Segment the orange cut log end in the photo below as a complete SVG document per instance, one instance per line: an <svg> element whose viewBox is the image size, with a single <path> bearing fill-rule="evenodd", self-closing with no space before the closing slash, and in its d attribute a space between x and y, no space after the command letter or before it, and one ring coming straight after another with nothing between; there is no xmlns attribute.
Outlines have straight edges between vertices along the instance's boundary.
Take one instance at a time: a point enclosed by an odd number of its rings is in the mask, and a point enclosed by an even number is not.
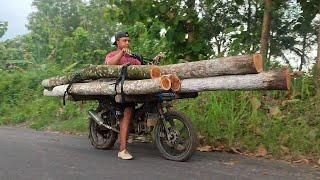
<svg viewBox="0 0 320 180"><path fill-rule="evenodd" d="M181 90L181 82L180 78L176 75L175 74L170 76L171 82L171 89L175 92L177 92Z"/></svg>
<svg viewBox="0 0 320 180"><path fill-rule="evenodd" d="M290 71L287 67L283 72L286 80L287 90L289 90L290 92L292 84L292 79Z"/></svg>
<svg viewBox="0 0 320 180"><path fill-rule="evenodd" d="M263 71L263 60L261 54L254 54L253 57L253 62L256 69L257 73L259 73Z"/></svg>
<svg viewBox="0 0 320 180"><path fill-rule="evenodd" d="M160 79L160 85L162 89L166 91L170 90L171 86L171 81L169 77L167 76L161 76Z"/></svg>
<svg viewBox="0 0 320 180"><path fill-rule="evenodd" d="M159 78L161 75L161 71L160 67L156 66L155 66L151 68L150 76L152 79L157 78Z"/></svg>

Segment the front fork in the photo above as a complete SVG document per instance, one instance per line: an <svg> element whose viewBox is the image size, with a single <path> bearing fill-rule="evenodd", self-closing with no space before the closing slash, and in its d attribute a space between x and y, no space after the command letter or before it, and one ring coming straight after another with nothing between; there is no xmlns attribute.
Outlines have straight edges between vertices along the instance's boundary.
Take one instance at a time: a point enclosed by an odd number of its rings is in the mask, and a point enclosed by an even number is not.
<svg viewBox="0 0 320 180"><path fill-rule="evenodd" d="M158 103L157 106L157 108L158 110L161 123L163 123L164 128L166 133L167 139L170 139L169 135L170 133L169 129L166 124L165 122L166 120L164 114L164 108L162 103ZM172 104L166 104L165 107L168 112L172 107Z"/></svg>

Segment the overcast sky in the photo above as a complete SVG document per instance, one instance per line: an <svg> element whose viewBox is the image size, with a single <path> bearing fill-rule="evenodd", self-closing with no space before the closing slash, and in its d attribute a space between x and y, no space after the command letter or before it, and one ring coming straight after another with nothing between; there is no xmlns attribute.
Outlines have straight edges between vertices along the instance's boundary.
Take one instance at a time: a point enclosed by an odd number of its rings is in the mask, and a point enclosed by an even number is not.
<svg viewBox="0 0 320 180"><path fill-rule="evenodd" d="M2 40L3 40L15 37L18 35L21 35L27 33L28 31L26 27L28 14L31 13L32 9L31 4L33 0L0 0L0 21L7 21L9 26L8 25L8 30L5 34L1 39Z"/></svg>

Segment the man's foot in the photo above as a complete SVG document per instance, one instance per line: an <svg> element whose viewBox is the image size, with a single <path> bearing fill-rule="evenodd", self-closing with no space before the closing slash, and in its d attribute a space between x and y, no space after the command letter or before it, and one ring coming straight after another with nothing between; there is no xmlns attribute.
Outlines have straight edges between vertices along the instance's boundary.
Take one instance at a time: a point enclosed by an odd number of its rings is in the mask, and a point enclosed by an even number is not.
<svg viewBox="0 0 320 180"><path fill-rule="evenodd" d="M118 155L118 157L124 160L129 160L133 159L133 157L125 148L124 150L119 152Z"/></svg>

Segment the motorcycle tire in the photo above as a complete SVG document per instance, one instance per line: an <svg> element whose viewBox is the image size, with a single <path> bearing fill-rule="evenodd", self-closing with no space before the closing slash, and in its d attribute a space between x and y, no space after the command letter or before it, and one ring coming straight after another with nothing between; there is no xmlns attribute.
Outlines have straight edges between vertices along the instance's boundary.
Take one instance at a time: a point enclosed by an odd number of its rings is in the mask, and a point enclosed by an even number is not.
<svg viewBox="0 0 320 180"><path fill-rule="evenodd" d="M186 133L184 133L187 137L188 144L180 144L180 143L173 145L169 143L164 127L164 125L161 121L156 125L155 130L155 141L156 145L163 157L169 160L176 161L188 161L196 150L198 144L198 140L196 130L193 124L189 118L187 116L180 112L174 111L169 111L164 114L165 119L165 123L175 120L183 125L186 131ZM171 126L169 131L172 131L174 135L181 136L175 139L181 139L182 133L175 130L173 129L177 129L176 125L174 125L174 127ZM179 149L180 145L182 148ZM177 149L176 152L175 151L174 153L175 149Z"/></svg>
<svg viewBox="0 0 320 180"><path fill-rule="evenodd" d="M89 118L89 139L93 147L94 147L97 149L107 150L112 149L118 137L118 134L112 130L101 127L90 117Z"/></svg>

